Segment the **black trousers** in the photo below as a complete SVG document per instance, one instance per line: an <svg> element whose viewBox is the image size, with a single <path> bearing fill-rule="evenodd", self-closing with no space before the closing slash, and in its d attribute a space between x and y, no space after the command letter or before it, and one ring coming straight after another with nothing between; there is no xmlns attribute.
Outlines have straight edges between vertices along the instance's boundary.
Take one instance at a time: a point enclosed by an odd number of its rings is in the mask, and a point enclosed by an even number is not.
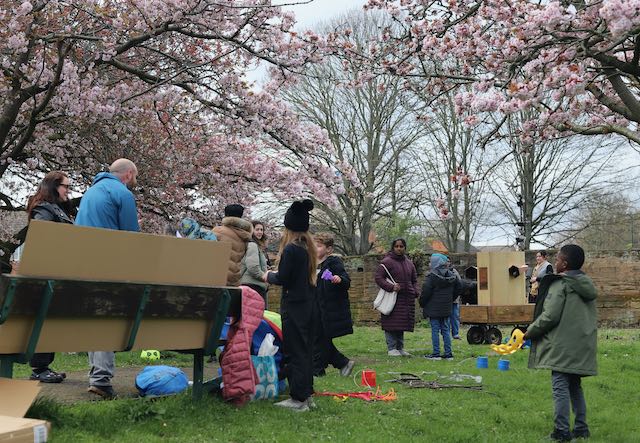
<svg viewBox="0 0 640 443"><path fill-rule="evenodd" d="M291 398L300 401L304 401L313 394L313 337L315 317L315 311L314 304L311 300L307 301L290 303L283 300L281 306L283 341L283 370L288 380Z"/></svg>
<svg viewBox="0 0 640 443"><path fill-rule="evenodd" d="M316 331L314 339L314 375L320 375L330 365L337 369L343 368L350 360L340 352L335 346L331 337L326 337L321 321L318 319L316 326Z"/></svg>
<svg viewBox="0 0 640 443"><path fill-rule="evenodd" d="M41 371L47 368L53 362L55 357L55 353L34 353L29 363L34 371Z"/></svg>

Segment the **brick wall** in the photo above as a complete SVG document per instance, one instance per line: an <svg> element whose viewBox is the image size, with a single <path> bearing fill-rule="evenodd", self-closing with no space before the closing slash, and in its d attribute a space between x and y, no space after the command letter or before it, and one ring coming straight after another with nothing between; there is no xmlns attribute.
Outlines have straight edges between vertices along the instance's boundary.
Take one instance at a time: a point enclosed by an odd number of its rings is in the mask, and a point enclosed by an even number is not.
<svg viewBox="0 0 640 443"><path fill-rule="evenodd" d="M599 290L597 304L600 323L614 327L640 327L640 250L628 252L607 252L589 253L584 269L591 277ZM381 256L367 255L368 256L348 257L344 258L345 266L352 279L351 288L349 292L353 319L356 324L376 324L379 320L379 315L372 307L372 302L379 289L375 283L373 275ZM428 268L429 254L420 254L412 256L418 272L418 279L420 287ZM451 258L454 264L460 271L469 266L475 265L476 254L452 254ZM280 298L280 287L272 286L269 290L269 308L278 311ZM526 253L528 265L533 266L535 262L535 251L530 251ZM421 311L417 310L416 320L421 320ZM553 264L553 256L549 261Z"/></svg>

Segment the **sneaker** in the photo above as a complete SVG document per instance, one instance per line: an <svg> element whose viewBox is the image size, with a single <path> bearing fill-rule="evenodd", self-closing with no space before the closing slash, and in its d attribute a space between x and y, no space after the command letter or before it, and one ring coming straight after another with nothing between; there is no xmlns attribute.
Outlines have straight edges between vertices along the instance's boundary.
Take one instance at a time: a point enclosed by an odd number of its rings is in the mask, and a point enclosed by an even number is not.
<svg viewBox="0 0 640 443"><path fill-rule="evenodd" d="M346 377L350 376L353 370L355 363L354 361L350 360L349 360L347 364L343 367L340 370L340 375L344 377Z"/></svg>
<svg viewBox="0 0 640 443"><path fill-rule="evenodd" d="M317 409L317 406L312 396L310 396L304 401L306 402L309 409Z"/></svg>
<svg viewBox="0 0 640 443"><path fill-rule="evenodd" d="M452 354L448 354L441 357L444 360L454 360L454 358Z"/></svg>
<svg viewBox="0 0 640 443"><path fill-rule="evenodd" d="M564 442L571 441L572 439L572 435L570 432L562 431L555 429L554 430L549 436L549 440L550 439L554 441Z"/></svg>
<svg viewBox="0 0 640 443"><path fill-rule="evenodd" d="M425 358L429 360L441 360L441 358L439 354L426 354L428 355L424 355L424 359Z"/></svg>
<svg viewBox="0 0 640 443"><path fill-rule="evenodd" d="M583 438L581 439L586 439L590 438L590 433L588 429L585 430L573 431L572 436L574 439Z"/></svg>
<svg viewBox="0 0 640 443"><path fill-rule="evenodd" d="M409 353L403 349L402 349L398 351L400 352L402 356L406 357L410 357L413 355Z"/></svg>
<svg viewBox="0 0 640 443"><path fill-rule="evenodd" d="M457 340L461 340L461 337L459 336L453 336L453 339Z"/></svg>
<svg viewBox="0 0 640 443"><path fill-rule="evenodd" d="M388 356L399 357L397 356L402 356L402 354L399 350L395 349L388 351Z"/></svg>
<svg viewBox="0 0 640 443"><path fill-rule="evenodd" d="M29 376L30 380L36 380L43 383L60 383L64 380L64 376L48 369L47 369L39 373L34 372Z"/></svg>
<svg viewBox="0 0 640 443"><path fill-rule="evenodd" d="M307 401L308 399L304 401L300 401L290 398L289 399L275 403L273 404L276 406L286 408L293 410L297 412L304 412L309 411L309 405Z"/></svg>
<svg viewBox="0 0 640 443"><path fill-rule="evenodd" d="M95 394L101 397L106 400L111 400L116 398L116 394L112 386L98 386L92 385L88 388L88 392Z"/></svg>

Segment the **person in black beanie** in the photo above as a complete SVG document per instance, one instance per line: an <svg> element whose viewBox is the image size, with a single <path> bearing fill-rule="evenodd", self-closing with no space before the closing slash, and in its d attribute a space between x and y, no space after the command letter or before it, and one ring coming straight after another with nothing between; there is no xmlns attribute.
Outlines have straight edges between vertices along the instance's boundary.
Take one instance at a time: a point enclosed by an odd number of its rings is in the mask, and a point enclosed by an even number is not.
<svg viewBox="0 0 640 443"><path fill-rule="evenodd" d="M277 403L275 405L301 412L306 411L315 406L312 399L313 391L313 333L315 325L316 309L315 295L317 256L315 244L309 233L309 213L313 208L313 202L310 200L294 201L286 213L284 220L285 228L280 245L277 272L266 272L263 277L266 282L282 286L281 308L283 341L283 370L289 382L291 398Z"/></svg>

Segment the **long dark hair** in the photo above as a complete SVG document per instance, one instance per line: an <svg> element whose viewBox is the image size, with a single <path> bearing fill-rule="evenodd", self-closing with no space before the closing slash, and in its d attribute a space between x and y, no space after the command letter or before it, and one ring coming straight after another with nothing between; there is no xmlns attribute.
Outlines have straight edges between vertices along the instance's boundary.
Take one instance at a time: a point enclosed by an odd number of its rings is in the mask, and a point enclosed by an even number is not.
<svg viewBox="0 0 640 443"><path fill-rule="evenodd" d="M317 282L317 252L315 243L308 231L300 232L295 232L285 227L281 240L278 255L278 262L280 261L284 248L290 243L296 244L306 250L309 258L308 268L309 276L309 282L312 286L316 286Z"/></svg>
<svg viewBox="0 0 640 443"><path fill-rule="evenodd" d="M263 249L267 248L266 247L267 241L267 236L265 232L263 232L263 237L259 239L255 237L255 234L252 234L252 237L253 241L257 243ZM263 226L263 231L264 231L265 224L261 221L257 220L252 220L251 222L254 229L255 230L256 225L259 225Z"/></svg>
<svg viewBox="0 0 640 443"><path fill-rule="evenodd" d="M46 202L58 204L65 203L61 200L56 188L62 183L65 178L69 178L67 174L61 171L52 171L47 173L41 182L35 195L34 195L29 198L26 210L28 214L28 220L31 220L32 215L31 214L33 209L39 204L43 202Z"/></svg>

